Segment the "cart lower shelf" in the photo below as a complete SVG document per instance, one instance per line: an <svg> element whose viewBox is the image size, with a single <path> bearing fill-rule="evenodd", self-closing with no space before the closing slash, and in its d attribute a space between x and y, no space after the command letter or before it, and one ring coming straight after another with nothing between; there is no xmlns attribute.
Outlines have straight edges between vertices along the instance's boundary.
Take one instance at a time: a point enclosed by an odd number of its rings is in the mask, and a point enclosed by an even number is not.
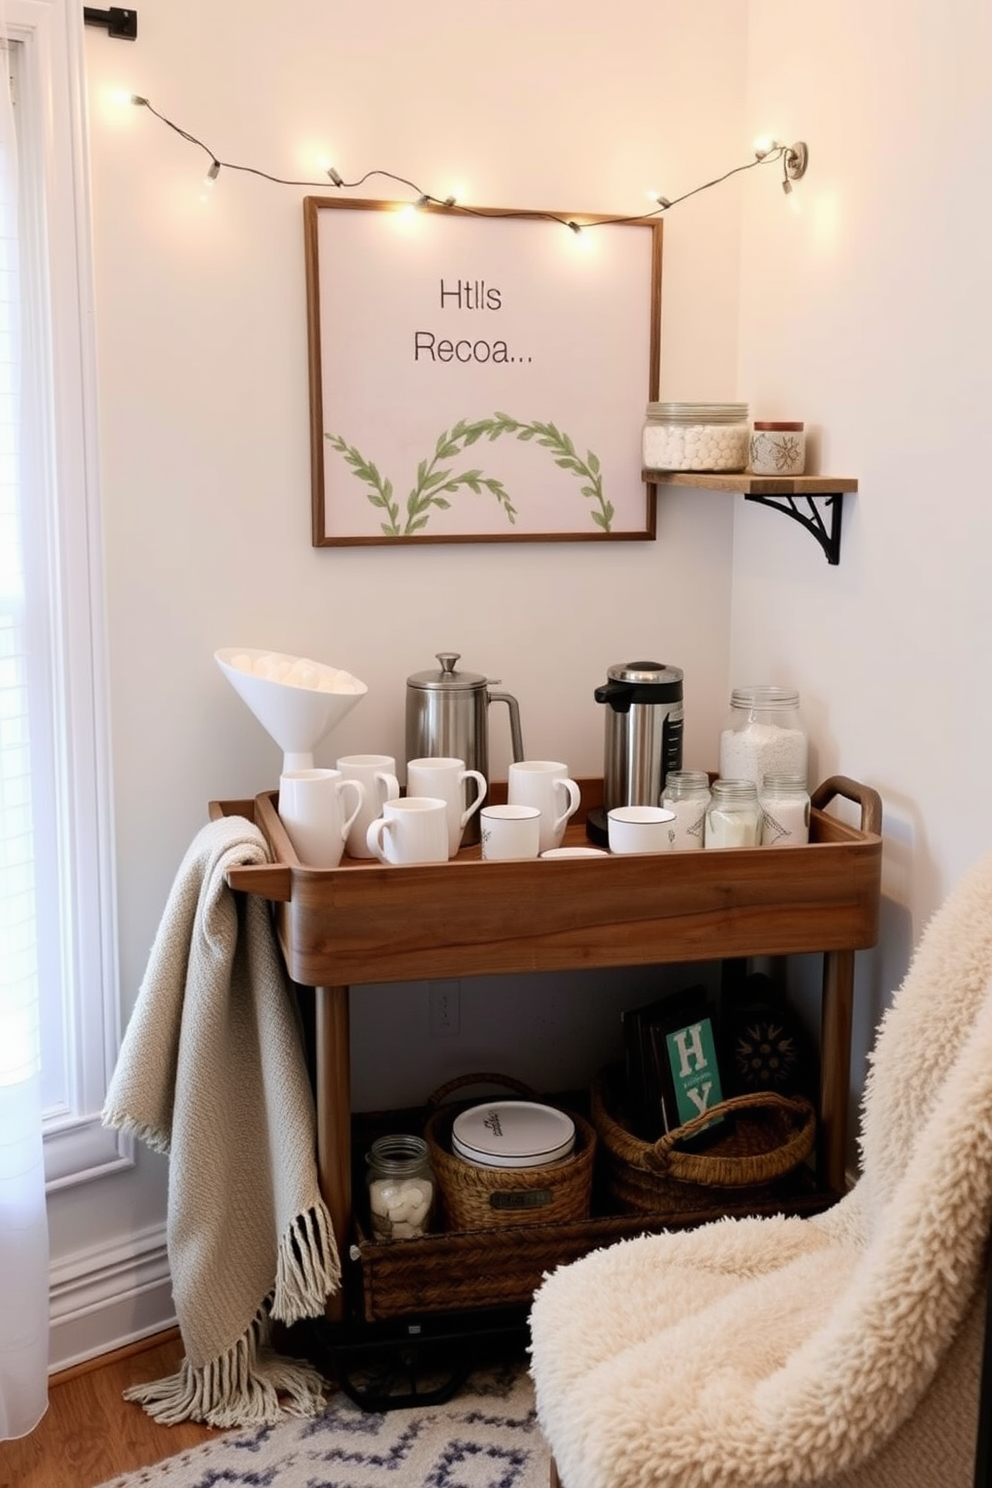
<svg viewBox="0 0 992 1488"><path fill-rule="evenodd" d="M369 1238L358 1220L350 1257L359 1270L364 1320L379 1321L440 1313L528 1304L545 1273L601 1247L642 1234L694 1227L717 1217L712 1209L701 1213L600 1215L583 1220L433 1234L410 1240L377 1241ZM815 1190L811 1181L793 1181L770 1196L738 1204L728 1203L725 1213L734 1215L813 1214L829 1208L840 1195Z"/></svg>

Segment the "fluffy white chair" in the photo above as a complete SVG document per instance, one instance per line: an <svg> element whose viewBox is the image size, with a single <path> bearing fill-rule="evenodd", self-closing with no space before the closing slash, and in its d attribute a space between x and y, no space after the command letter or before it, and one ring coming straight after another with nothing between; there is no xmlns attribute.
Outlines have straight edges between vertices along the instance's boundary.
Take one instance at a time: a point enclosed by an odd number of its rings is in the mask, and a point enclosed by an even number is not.
<svg viewBox="0 0 992 1488"><path fill-rule="evenodd" d="M531 1313L531 1364L540 1421L565 1488L896 1488L964 1488L973 1482L984 1315L984 1262L992 1205L992 859L991 855L972 868L931 921L875 1040L861 1112L861 1177L843 1199L821 1216L715 1220L697 1229L625 1240L558 1269L540 1286Z"/></svg>

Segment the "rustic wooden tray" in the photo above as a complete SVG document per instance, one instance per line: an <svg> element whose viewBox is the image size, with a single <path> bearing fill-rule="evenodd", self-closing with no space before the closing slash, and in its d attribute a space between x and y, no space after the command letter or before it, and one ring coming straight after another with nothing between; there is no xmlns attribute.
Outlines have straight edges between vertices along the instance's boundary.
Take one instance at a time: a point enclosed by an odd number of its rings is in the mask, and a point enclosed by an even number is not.
<svg viewBox="0 0 992 1488"><path fill-rule="evenodd" d="M479 846L466 848L446 864L405 866L345 858L336 870L312 870L300 864L277 812L277 790L246 801L211 803L214 814L244 813L255 820L268 840L275 863L231 870L229 884L275 901L277 932L291 978L303 985L350 984L673 962L863 948L877 939L881 858L881 802L876 792L843 777L832 777L814 792L809 845L784 848L734 848L657 855L521 861L482 861ZM566 830L566 844L586 843L585 814L602 802L602 781L583 780L580 812ZM845 823L825 809L839 795L861 808L860 828Z"/></svg>

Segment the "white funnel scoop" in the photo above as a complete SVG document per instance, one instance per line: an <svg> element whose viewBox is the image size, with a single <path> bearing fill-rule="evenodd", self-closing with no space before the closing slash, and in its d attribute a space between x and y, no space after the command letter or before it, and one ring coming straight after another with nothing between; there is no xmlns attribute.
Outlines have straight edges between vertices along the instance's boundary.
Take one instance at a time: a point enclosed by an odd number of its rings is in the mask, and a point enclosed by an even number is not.
<svg viewBox="0 0 992 1488"><path fill-rule="evenodd" d="M215 651L216 661L232 686L284 753L283 772L314 768L314 748L368 692L365 684L346 671L311 660L257 648L231 647Z"/></svg>

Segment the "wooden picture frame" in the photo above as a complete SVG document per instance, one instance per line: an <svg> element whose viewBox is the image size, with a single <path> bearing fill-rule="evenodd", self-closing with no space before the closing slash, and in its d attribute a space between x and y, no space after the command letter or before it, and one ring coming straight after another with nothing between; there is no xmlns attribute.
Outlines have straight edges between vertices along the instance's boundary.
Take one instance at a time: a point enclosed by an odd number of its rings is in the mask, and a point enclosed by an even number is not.
<svg viewBox="0 0 992 1488"><path fill-rule="evenodd" d="M662 235L661 220L455 207L309 197L303 201L310 392L313 546L463 542L645 540L655 536L655 487L643 480L640 447L646 402L658 398Z"/></svg>

